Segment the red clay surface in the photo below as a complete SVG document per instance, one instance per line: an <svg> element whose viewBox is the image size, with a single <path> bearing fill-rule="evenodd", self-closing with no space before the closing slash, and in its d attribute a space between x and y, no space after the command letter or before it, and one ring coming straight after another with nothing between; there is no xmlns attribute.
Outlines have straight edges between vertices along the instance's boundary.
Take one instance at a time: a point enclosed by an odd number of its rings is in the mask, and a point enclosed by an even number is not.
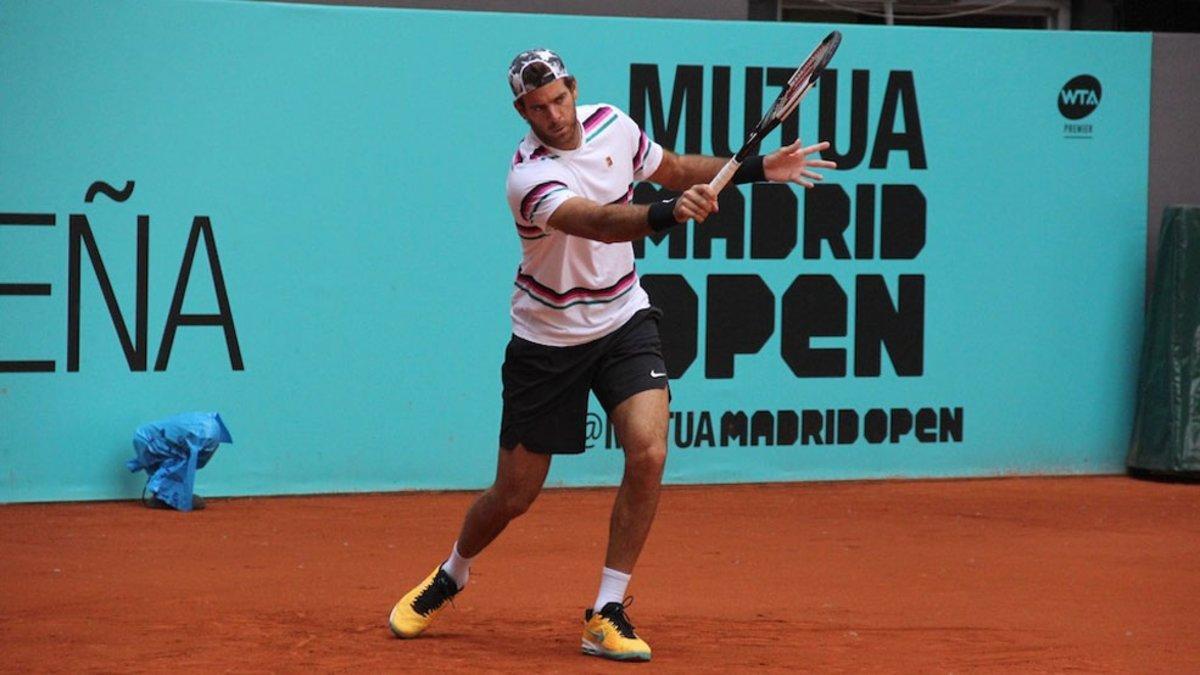
<svg viewBox="0 0 1200 675"><path fill-rule="evenodd" d="M755 670L845 672L1197 672L1200 654L1200 487L1111 477L668 488L630 590L637 599L629 614L655 652L650 665L613 664L578 654L582 611L596 593L613 490L550 490L475 563L469 587L420 640L392 639L385 622L392 603L445 556L473 494L454 493L211 500L208 510L188 514L148 510L132 502L1 506L0 520L0 670L202 671L206 672L466 670Z"/></svg>

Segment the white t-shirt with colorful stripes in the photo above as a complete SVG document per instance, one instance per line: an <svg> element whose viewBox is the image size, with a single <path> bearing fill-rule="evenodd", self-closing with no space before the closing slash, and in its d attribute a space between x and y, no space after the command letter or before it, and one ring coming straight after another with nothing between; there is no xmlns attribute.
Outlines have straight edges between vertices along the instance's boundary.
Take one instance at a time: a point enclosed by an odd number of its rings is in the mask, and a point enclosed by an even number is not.
<svg viewBox="0 0 1200 675"><path fill-rule="evenodd" d="M523 259L517 273L511 311L514 334L526 340L549 346L571 346L595 340L619 328L637 311L649 306L649 300L638 279L630 242L608 244L562 233L547 226L551 214L565 201L577 195L601 204L622 204L631 201L634 182L645 180L658 169L664 149L650 139L627 114L610 104L577 106L577 114L584 131L580 148L567 151L544 146L532 131L523 139L516 152L507 180L507 196L523 249Z"/></svg>

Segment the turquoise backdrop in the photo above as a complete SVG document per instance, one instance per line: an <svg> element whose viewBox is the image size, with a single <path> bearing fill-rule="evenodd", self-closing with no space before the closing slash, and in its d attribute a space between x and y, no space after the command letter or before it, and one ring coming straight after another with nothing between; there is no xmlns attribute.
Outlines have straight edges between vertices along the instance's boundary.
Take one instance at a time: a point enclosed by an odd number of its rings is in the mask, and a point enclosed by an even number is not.
<svg viewBox="0 0 1200 675"><path fill-rule="evenodd" d="M11 222L0 231L0 362L53 361L53 372L0 372L0 502L133 497L145 479L123 469L137 425L186 410L220 411L234 438L198 476L198 492L219 495L482 487L493 477L500 406L499 366L509 329L508 304L520 251L504 197L504 175L525 125L512 109L504 73L514 53L536 45L556 49L579 79L582 98L630 109L632 64L654 65L668 104L678 65L703 68L702 150L710 153L714 66L729 66L729 145L740 146L747 79L761 68L792 68L832 26L465 13L194 0L0 1L0 210ZM867 70L867 158L877 142L889 76L909 71L925 168L914 166L914 151L892 150L881 168L864 161L826 178L846 191L854 214L858 187L892 185L914 185L925 201L925 245L913 259L879 259L878 233L872 256L837 260L828 244L806 259L801 241L785 258L752 259L749 226L741 259L718 239L710 257L669 258L666 245L647 246L640 273L680 276L697 296L697 358L673 383L673 410L712 415L717 443L673 450L666 479L674 483L1120 472L1131 421L1143 293L1150 68L1150 35L844 26L837 67L837 145L844 150L851 130L851 71ZM951 414L958 428L926 444L914 433L872 444L860 433L852 444L719 442L724 413L767 411L778 424L790 411L926 409ZM885 348L879 376L854 376L855 278L879 274L895 302L902 274L923 276L920 374L898 375ZM849 350L847 376L797 377L783 360L782 297L798 275L828 275L847 293L846 337L817 337L811 346ZM773 330L757 352L735 356L733 377L706 377L707 290L711 275L753 275L771 291ZM165 369L155 370L192 226L208 222L244 367L234 370L225 331L214 325L178 325ZM139 219L147 232L145 369L131 370L82 239L77 370L69 371L71 223L86 220L131 337L135 332ZM622 461L597 425L596 450L556 461L550 484L615 484ZM181 309L185 315L220 313L212 261L200 236ZM1088 117L1069 121L1059 109L1063 86L1085 73L1103 89ZM819 89L802 103L801 137L815 140ZM95 181L134 188L125 201L85 194ZM914 144L915 120L898 113L889 130ZM53 217L53 226L15 223L31 214ZM797 190L799 228L805 227L805 194Z"/></svg>

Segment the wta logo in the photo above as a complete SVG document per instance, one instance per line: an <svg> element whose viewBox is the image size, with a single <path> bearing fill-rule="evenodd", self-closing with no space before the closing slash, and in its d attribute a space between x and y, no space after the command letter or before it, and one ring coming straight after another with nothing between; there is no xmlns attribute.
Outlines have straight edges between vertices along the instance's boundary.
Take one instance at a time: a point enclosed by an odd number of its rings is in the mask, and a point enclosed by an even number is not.
<svg viewBox="0 0 1200 675"><path fill-rule="evenodd" d="M1087 117L1098 107L1101 99L1101 84L1094 76L1084 74L1074 77L1065 84L1059 92L1058 101L1058 108L1061 114L1068 120L1078 120Z"/></svg>

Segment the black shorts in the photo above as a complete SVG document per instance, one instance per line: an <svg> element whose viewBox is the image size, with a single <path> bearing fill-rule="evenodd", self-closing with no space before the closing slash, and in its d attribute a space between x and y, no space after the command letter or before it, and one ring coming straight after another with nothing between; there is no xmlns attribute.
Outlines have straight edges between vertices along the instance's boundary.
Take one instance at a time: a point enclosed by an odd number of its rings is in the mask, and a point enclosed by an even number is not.
<svg viewBox="0 0 1200 675"><path fill-rule="evenodd" d="M660 310L649 308L640 311L613 333L588 343L565 347L544 346L513 335L508 345L502 370L503 404L500 438L501 447L510 449L521 443L529 451L544 454L578 454L585 450L585 430L589 390L593 392L607 413L632 395L646 390L667 388L668 382L658 329Z"/></svg>

